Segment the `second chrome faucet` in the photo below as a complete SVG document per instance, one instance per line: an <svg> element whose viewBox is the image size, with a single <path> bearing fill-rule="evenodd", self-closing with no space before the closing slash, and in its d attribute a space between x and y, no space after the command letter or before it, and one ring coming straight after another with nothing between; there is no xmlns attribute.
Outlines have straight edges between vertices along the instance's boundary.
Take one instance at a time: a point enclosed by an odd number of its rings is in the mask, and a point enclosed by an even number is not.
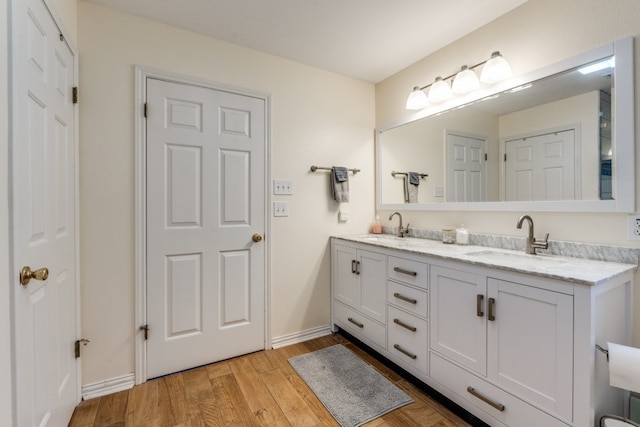
<svg viewBox="0 0 640 427"><path fill-rule="evenodd" d="M403 229L402 220L402 215L398 212L397 211L390 214L389 219L390 221L396 214L399 218L398 237L404 237L409 231L409 224L404 228Z"/></svg>
<svg viewBox="0 0 640 427"><path fill-rule="evenodd" d="M521 230L522 225L525 220L527 221L529 226L528 235L526 242L525 253L536 255L536 249L548 249L548 241L549 233L546 233L544 240L540 241L536 240L534 236L534 224L532 218L528 215L524 215L519 218L517 224L517 228Z"/></svg>

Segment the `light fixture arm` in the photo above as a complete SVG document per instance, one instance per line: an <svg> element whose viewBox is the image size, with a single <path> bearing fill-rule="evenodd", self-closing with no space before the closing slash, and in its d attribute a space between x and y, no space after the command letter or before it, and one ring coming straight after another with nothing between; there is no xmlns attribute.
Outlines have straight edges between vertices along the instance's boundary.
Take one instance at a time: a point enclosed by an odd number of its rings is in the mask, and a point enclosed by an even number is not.
<svg viewBox="0 0 640 427"><path fill-rule="evenodd" d="M474 70L474 69L483 65L491 59L491 58L488 59L483 61L479 63L472 66L468 66L467 69ZM460 70L459 70L454 73L446 77L442 77L442 81L445 81L450 79L454 77L458 74ZM432 86L435 82L434 80L434 82L422 87L419 87L420 90L423 90L427 89ZM492 56L493 58L493 53Z"/></svg>

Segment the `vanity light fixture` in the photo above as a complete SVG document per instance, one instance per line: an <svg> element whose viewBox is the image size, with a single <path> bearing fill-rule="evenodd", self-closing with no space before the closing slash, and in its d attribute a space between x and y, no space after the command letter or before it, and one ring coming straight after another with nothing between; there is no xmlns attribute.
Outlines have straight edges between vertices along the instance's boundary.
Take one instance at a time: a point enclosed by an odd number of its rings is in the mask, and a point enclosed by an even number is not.
<svg viewBox="0 0 640 427"><path fill-rule="evenodd" d="M452 90L454 94L465 94L471 92L479 87L480 82L475 72L464 65L455 77L453 81Z"/></svg>
<svg viewBox="0 0 640 427"><path fill-rule="evenodd" d="M423 90L420 87L416 86L412 91L409 96L406 103L406 109L412 110L416 110L424 108L428 105L428 101L427 96Z"/></svg>
<svg viewBox="0 0 640 427"><path fill-rule="evenodd" d="M447 81L443 80L441 76L437 76L435 81L430 88L427 97L430 103L437 103L442 102L452 97L452 91L451 87Z"/></svg>
<svg viewBox="0 0 640 427"><path fill-rule="evenodd" d="M502 56L499 51L494 51L491 56L491 57L485 64L481 73L480 80L482 83L491 84L504 80L512 75L512 71L510 65Z"/></svg>
<svg viewBox="0 0 640 427"><path fill-rule="evenodd" d="M412 110L417 110L425 108L430 103L440 103L450 98L455 94L463 94L468 93L478 88L481 82L485 84L492 84L505 79L511 76L511 68L509 64L498 51L494 51L488 60L479 63L469 67L465 65L456 73L443 78L438 76L434 82L422 87L415 86L407 99L406 108ZM483 65L484 66L479 80L474 69ZM424 91L429 88L427 96ZM453 80L452 85L448 80Z"/></svg>

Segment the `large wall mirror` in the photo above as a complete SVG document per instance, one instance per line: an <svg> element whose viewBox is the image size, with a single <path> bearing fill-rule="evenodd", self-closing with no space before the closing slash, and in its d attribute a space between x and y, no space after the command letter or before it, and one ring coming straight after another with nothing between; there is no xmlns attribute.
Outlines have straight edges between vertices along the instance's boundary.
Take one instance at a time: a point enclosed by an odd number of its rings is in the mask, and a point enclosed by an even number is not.
<svg viewBox="0 0 640 427"><path fill-rule="evenodd" d="M634 103L633 38L627 38L523 76L517 77L442 105L427 108L405 122L388 124L376 130L377 207L383 210L505 210L595 212L633 212L635 208Z"/></svg>

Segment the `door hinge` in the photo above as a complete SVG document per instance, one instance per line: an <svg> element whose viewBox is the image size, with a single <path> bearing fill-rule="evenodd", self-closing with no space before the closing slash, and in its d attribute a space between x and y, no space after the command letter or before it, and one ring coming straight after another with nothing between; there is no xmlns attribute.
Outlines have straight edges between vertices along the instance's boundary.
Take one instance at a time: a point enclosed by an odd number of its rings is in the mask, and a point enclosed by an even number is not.
<svg viewBox="0 0 640 427"><path fill-rule="evenodd" d="M72 102L73 104L77 104L78 102L78 87L73 87L72 90Z"/></svg>
<svg viewBox="0 0 640 427"><path fill-rule="evenodd" d="M142 327L141 325L139 329L142 331L144 331L144 340L148 340L148 334L150 329L148 325L143 325Z"/></svg>
<svg viewBox="0 0 640 427"><path fill-rule="evenodd" d="M484 160L487 161L488 159L488 154L486 153L484 153Z"/></svg>
<svg viewBox="0 0 640 427"><path fill-rule="evenodd" d="M143 109L143 112L145 119L148 115L148 109L147 104L145 101Z"/></svg>
<svg viewBox="0 0 640 427"><path fill-rule="evenodd" d="M80 357L80 347L81 343L85 345L86 346L90 341L86 339L80 339L75 341L75 357L76 359Z"/></svg>
<svg viewBox="0 0 640 427"><path fill-rule="evenodd" d="M504 160L506 163L507 159L507 155L505 152L504 156Z"/></svg>

